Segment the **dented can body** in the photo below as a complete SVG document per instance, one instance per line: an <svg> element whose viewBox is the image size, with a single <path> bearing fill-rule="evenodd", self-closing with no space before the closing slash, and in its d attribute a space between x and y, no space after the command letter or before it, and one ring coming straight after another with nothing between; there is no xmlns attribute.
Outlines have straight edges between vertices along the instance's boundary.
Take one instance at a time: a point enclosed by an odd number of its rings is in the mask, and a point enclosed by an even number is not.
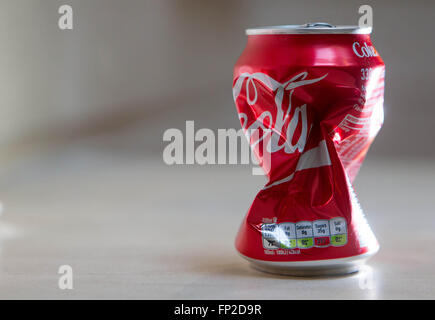
<svg viewBox="0 0 435 320"><path fill-rule="evenodd" d="M369 147L383 123L383 102L385 65L369 38L371 30L354 27L336 27L324 24L309 24L300 26L285 26L251 29L247 30L248 37L247 46L234 67L233 94L241 125L268 178L267 184L259 191L241 225L236 240L236 249L258 269L278 273L300 275L341 274L357 271L360 265L379 249L379 245L365 218L352 187L353 182L364 159Z"/></svg>

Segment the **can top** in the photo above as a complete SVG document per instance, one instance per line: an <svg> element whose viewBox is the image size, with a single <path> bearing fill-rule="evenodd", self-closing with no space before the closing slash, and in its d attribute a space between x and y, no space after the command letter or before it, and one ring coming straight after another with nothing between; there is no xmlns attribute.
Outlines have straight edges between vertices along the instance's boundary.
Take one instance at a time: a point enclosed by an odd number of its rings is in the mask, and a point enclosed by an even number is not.
<svg viewBox="0 0 435 320"><path fill-rule="evenodd" d="M273 26L253 28L246 29L246 35L260 35L283 34L370 34L372 31L372 27L363 27L348 25L341 25L335 26L328 23L320 22L313 23L308 23L301 25L289 25Z"/></svg>

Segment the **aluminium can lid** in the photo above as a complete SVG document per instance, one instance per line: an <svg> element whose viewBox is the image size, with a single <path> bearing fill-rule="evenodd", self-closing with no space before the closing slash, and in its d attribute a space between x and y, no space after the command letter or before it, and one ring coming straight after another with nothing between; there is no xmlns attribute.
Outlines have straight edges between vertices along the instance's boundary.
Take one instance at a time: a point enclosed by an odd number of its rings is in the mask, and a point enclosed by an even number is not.
<svg viewBox="0 0 435 320"><path fill-rule="evenodd" d="M260 35L283 34L370 34L372 31L372 27L362 27L350 25L339 25L337 26L322 22L317 22L313 23L308 23L300 25L289 25L273 26L253 28L246 29L246 35Z"/></svg>

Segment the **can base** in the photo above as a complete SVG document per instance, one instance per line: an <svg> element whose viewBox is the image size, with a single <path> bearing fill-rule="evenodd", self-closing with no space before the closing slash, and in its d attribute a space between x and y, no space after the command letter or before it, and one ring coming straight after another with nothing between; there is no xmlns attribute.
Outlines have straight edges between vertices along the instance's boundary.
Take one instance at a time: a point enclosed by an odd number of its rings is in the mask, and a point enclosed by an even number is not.
<svg viewBox="0 0 435 320"><path fill-rule="evenodd" d="M358 272L361 266L376 252L372 252L361 255L344 258L324 260L293 262L282 262L266 261L254 259L242 255L243 258L247 259L250 263L251 267L257 270L269 273L276 274L302 277L321 276L332 276L343 275Z"/></svg>

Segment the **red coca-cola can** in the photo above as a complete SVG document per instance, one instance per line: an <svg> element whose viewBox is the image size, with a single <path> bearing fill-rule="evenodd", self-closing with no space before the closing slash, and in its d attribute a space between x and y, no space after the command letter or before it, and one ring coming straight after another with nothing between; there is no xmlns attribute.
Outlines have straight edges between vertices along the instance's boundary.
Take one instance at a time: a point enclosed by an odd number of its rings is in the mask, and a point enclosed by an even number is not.
<svg viewBox="0 0 435 320"><path fill-rule="evenodd" d="M369 147L383 123L383 102L385 65L370 40L371 27L363 28L355 26L335 26L324 23L310 23L303 25L295 25L255 28L246 30L248 37L247 44L234 69L233 94L242 127L269 180L256 196L241 225L236 240L236 247L239 253L258 269L269 272L294 275L329 275L355 272L371 256L378 251L379 245L367 222L353 190L352 184L364 159Z"/></svg>

